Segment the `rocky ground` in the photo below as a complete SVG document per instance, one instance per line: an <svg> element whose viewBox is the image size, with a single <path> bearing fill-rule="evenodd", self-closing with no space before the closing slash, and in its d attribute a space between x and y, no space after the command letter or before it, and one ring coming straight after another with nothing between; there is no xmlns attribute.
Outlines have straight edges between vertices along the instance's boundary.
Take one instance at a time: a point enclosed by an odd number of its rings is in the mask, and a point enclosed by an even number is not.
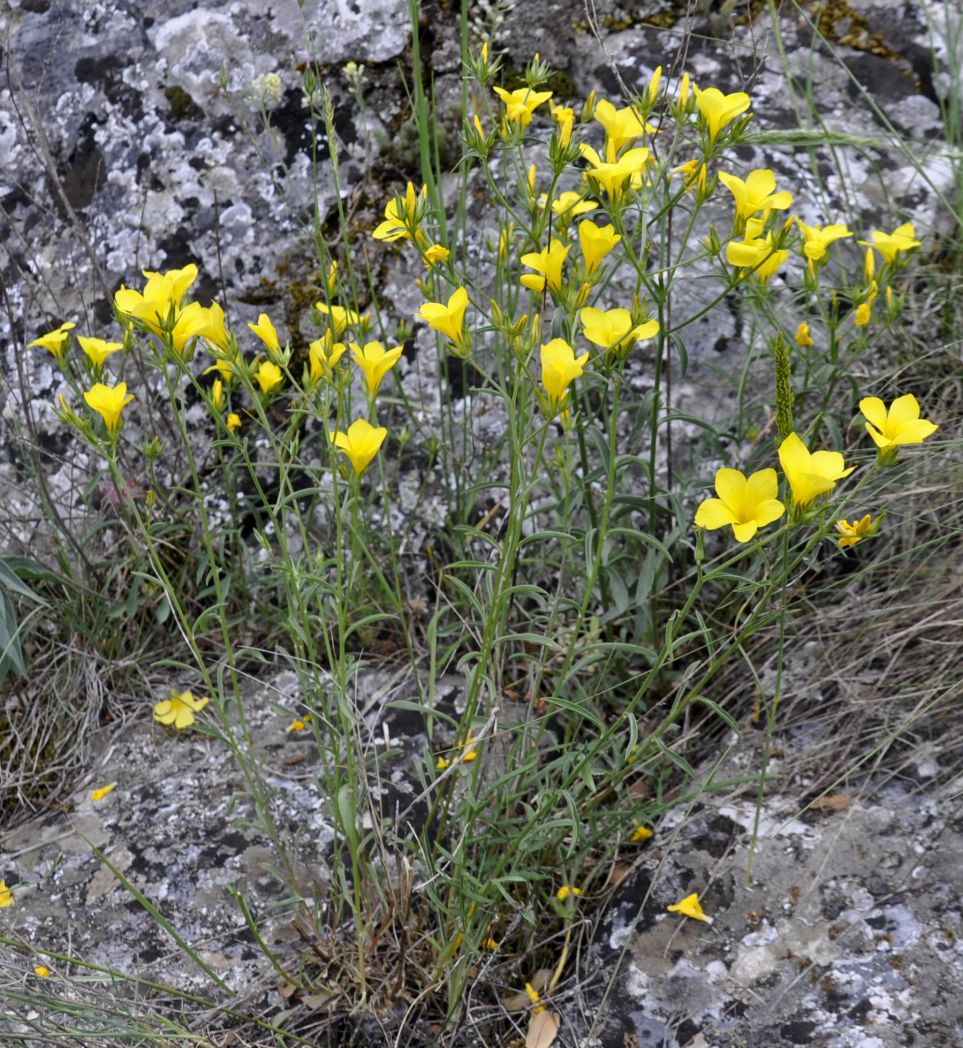
<svg viewBox="0 0 963 1048"><path fill-rule="evenodd" d="M337 194L327 164L331 148L303 90L303 69L314 62L331 93L344 200L359 241L367 238L387 199L415 170L414 140L401 82L411 43L405 0L197 3L165 0L149 10L126 0L12 0L0 18L8 71L0 90L0 208L3 292L0 331L0 518L27 543L38 532L40 514L24 484L20 420L28 411L54 490L69 491L83 467L50 409L62 381L45 353L22 349L36 334L72 317L93 334L111 330L110 293L142 268L163 269L198 261L200 298L218 297L238 329L268 308L297 342L313 336L307 308L317 296L312 224L329 231ZM817 809L789 774L758 805L751 784L711 793L664 821L632 867L619 871L611 905L587 937L578 974L559 988L560 1046L627 1048L636 1045L880 1048L963 1044L959 780L945 773L936 789L922 759L911 775L862 776ZM100 990L62 957L68 955L204 996L214 993L210 974L186 968L184 954L110 869L148 898L230 991L239 1011L287 1007L280 978L254 941L228 889L252 901L268 946L288 962L301 950L236 765L222 742L200 734L171 736L144 716L98 738L63 807L10 829L0 849L0 876L13 886L15 906L0 912L0 934L27 946L0 959L4 981L25 981L43 957L63 998L80 1002ZM599 39L581 2L477 5L516 69L537 49L569 78L573 96L643 87L656 64L683 63L698 82L750 90L760 130L803 126L864 137L867 145L834 150L759 146L747 160L770 165L809 202L808 219L891 227L897 214L937 241L949 228L944 200L954 186L939 105L949 89L951 34L943 30L955 4L889 0L782 7L778 26L706 4L689 16L674 3L597 4ZM329 835L322 801L311 787L313 742L285 730L298 703L294 680L283 675L250 687L250 712L281 828L300 833L299 874L305 893L323 889L316 876ZM444 115L454 114L460 84L457 14L444 2L426 9L422 44ZM691 389L678 395L705 398L697 367L729 367L743 349L740 317L735 312L693 336ZM384 307L409 320L414 311L411 270L391 253L377 255ZM761 752L749 727L714 774L716 780L758 774ZM698 890L712 926L676 919L664 906ZM14 1040L21 1026L0 992L0 1034ZM428 384L416 351L403 365L412 391ZM787 767L814 740L778 737ZM416 753L425 740L398 730L401 754ZM492 1043L482 1028L462 1034L464 1045ZM116 790L94 803L89 790L116 779ZM382 675L380 688L402 696L406 683ZM348 61L364 65L360 107L358 80L343 69ZM816 45L816 25L836 52Z"/></svg>

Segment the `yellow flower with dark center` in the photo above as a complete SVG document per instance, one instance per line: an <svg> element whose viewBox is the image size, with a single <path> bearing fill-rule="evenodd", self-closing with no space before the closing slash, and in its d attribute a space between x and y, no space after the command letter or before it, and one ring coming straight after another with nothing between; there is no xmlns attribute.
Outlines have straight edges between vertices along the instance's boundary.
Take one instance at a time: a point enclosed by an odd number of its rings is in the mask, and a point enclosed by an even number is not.
<svg viewBox="0 0 963 1048"><path fill-rule="evenodd" d="M668 912L677 913L695 920L710 924L712 923L712 919L703 912L699 899L698 893L693 893L683 899L678 903L667 907Z"/></svg>
<svg viewBox="0 0 963 1048"><path fill-rule="evenodd" d="M65 322L60 327L41 336L28 344L28 348L39 346L46 349L57 359L58 363L62 363L69 340L69 332L77 325L73 322Z"/></svg>
<svg viewBox="0 0 963 1048"><path fill-rule="evenodd" d="M580 223L578 227L579 241L587 273L594 273L602 261L614 248L621 241L621 236L615 233L614 227L610 224L601 228L589 219Z"/></svg>
<svg viewBox="0 0 963 1048"><path fill-rule="evenodd" d="M576 359L572 346L561 338L557 338L540 347L542 382L553 408L558 409L566 397L569 385L583 374L584 366L589 356L587 352Z"/></svg>
<svg viewBox="0 0 963 1048"><path fill-rule="evenodd" d="M900 226L890 234L880 231L871 231L871 241L859 241L861 245L873 248L878 251L886 262L892 263L902 254L921 246L921 242L915 239L915 228L910 221Z"/></svg>
<svg viewBox="0 0 963 1048"><path fill-rule="evenodd" d="M608 350L615 348L627 349L637 341L652 338L658 333L660 326L657 320L652 319L642 324L633 326L631 313L626 309L618 308L607 311L585 306L580 312L584 335L587 340Z"/></svg>
<svg viewBox="0 0 963 1048"><path fill-rule="evenodd" d="M376 395L384 377L391 368L395 366L402 354L402 346L386 350L382 343L377 341L365 343L363 349L356 344L351 344L351 352L353 360L364 372L367 390L370 396Z"/></svg>
<svg viewBox="0 0 963 1048"><path fill-rule="evenodd" d="M329 331L323 338L310 343L308 348L309 356L310 380L314 382L329 377L347 349L346 343L334 342ZM356 348L356 344L351 343L352 348Z"/></svg>
<svg viewBox="0 0 963 1048"><path fill-rule="evenodd" d="M387 429L383 427L374 427L364 419L358 419L352 423L347 432L330 431L330 438L338 449L344 452L358 477L362 475L381 447L387 435Z"/></svg>
<svg viewBox="0 0 963 1048"><path fill-rule="evenodd" d="M173 726L176 730L182 730L192 726L196 723L195 714L203 710L209 702L209 698L195 698L190 691L179 692L172 689L170 698L155 705L153 709L153 719L161 724Z"/></svg>
<svg viewBox="0 0 963 1048"><path fill-rule="evenodd" d="M650 153L647 147L641 147L630 149L615 162L603 162L596 151L583 143L580 147L581 154L593 167L585 172L588 177L598 183L606 192L610 198L616 197L622 190L626 183L641 175L648 162Z"/></svg>
<svg viewBox="0 0 963 1048"><path fill-rule="evenodd" d="M522 87L510 92L500 87L493 87L494 91L505 105L505 119L507 123L516 124L524 128L531 122L533 111L553 96L551 91L538 92L528 87Z"/></svg>
<svg viewBox="0 0 963 1048"><path fill-rule="evenodd" d="M755 472L748 479L740 470L721 468L716 472L715 487L718 498L705 498L698 508L695 518L695 525L711 531L730 525L737 542L747 542L753 538L758 530L779 519L785 512L785 505L777 499L778 489L777 475L774 469L768 468Z"/></svg>
<svg viewBox="0 0 963 1048"><path fill-rule="evenodd" d="M839 535L838 544L840 548L848 548L867 538L873 537L876 531L876 526L873 521L870 514L866 514L859 520L851 523L843 518L835 522L835 527Z"/></svg>
<svg viewBox="0 0 963 1048"><path fill-rule="evenodd" d="M888 411L882 400L875 397L863 398L859 403L859 409L866 420L865 428L881 452L892 451L903 445L920 443L934 433L939 426L920 417L920 406L914 395L907 394L894 400Z"/></svg>
<svg viewBox="0 0 963 1048"><path fill-rule="evenodd" d="M740 92L725 95L718 89L713 87L702 90L693 85L697 107L703 122L708 131L710 144L715 141L721 131L749 108L751 101L748 94Z"/></svg>
<svg viewBox="0 0 963 1048"><path fill-rule="evenodd" d="M133 394L128 395L126 383L120 382L113 388L100 383L95 383L90 390L84 393L84 398L89 407L101 415L110 434L115 435L119 432L122 422L121 415L123 410L134 398Z"/></svg>
<svg viewBox="0 0 963 1048"><path fill-rule="evenodd" d="M719 180L731 191L736 207L737 215L744 219L750 218L760 212L767 214L772 210L786 210L791 204L794 197L787 191L776 191L776 180L774 172L769 169L758 169L750 172L745 180L723 172L719 172Z"/></svg>
<svg viewBox="0 0 963 1048"><path fill-rule="evenodd" d="M618 109L608 100L600 100L595 107L594 119L602 125L606 133L606 144L605 155L607 163L614 163L621 149L646 133L654 133L656 128L645 120L630 106Z"/></svg>
<svg viewBox="0 0 963 1048"><path fill-rule="evenodd" d="M117 785L117 782L113 782L101 787L92 790L90 795L92 800L96 802L101 800L113 791Z"/></svg>
<svg viewBox="0 0 963 1048"><path fill-rule="evenodd" d="M798 506L806 506L818 497L833 490L837 481L850 475L856 467L846 468L842 453L822 450L810 453L796 433L792 433L781 442L778 452L779 460L791 488L793 501Z"/></svg>
<svg viewBox="0 0 963 1048"><path fill-rule="evenodd" d="M103 365L107 357L123 348L123 342L110 342L99 338L78 336L77 340L82 350L95 368L99 370Z"/></svg>
<svg viewBox="0 0 963 1048"><path fill-rule="evenodd" d="M280 349L279 339L276 330L267 313L261 312L256 323L248 323L248 327L264 344L270 353L277 353Z"/></svg>
<svg viewBox="0 0 963 1048"><path fill-rule="evenodd" d="M359 326L363 320L367 320L367 315L362 316L357 312L338 305L328 306L325 302L315 302L315 307L319 312L328 317L335 338L339 338L349 326Z"/></svg>
<svg viewBox="0 0 963 1048"><path fill-rule="evenodd" d="M469 301L467 290L460 286L450 297L447 304L428 302L423 304L416 317L423 320L433 329L447 336L456 345L462 341L464 317Z"/></svg>
<svg viewBox="0 0 963 1048"><path fill-rule="evenodd" d="M559 239L552 238L548 247L541 251L527 253L521 256L522 264L536 271L540 275L526 274L521 277L521 283L526 287L536 292L540 292L547 286L550 291L558 292L562 285L562 266L572 245L563 245Z"/></svg>
<svg viewBox="0 0 963 1048"><path fill-rule="evenodd" d="M802 347L810 347L815 345L811 336L810 325L806 322L801 322L798 327L795 336L795 342Z"/></svg>
<svg viewBox="0 0 963 1048"><path fill-rule="evenodd" d="M5 880L0 880L0 909L12 907L14 902L12 891L6 884Z"/></svg>
<svg viewBox="0 0 963 1048"><path fill-rule="evenodd" d="M269 394L283 382L283 374L281 370L277 365L270 361L263 361L257 369L255 373L255 377L262 391L265 395Z"/></svg>
<svg viewBox="0 0 963 1048"><path fill-rule="evenodd" d="M814 263L823 259L831 244L837 240L852 237L852 233L845 224L835 224L824 226L815 225L809 226L797 218L796 223L803 235L804 240L803 253L810 263Z"/></svg>

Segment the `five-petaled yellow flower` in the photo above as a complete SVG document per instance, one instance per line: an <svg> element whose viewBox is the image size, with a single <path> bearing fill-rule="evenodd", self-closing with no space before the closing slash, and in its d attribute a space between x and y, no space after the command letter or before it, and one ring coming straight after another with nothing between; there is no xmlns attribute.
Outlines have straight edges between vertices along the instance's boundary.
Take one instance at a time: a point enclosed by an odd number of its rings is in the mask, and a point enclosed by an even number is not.
<svg viewBox="0 0 963 1048"><path fill-rule="evenodd" d="M155 705L153 709L153 719L161 724L173 726L176 730L182 730L192 726L196 721L195 714L201 711L209 703L209 698L195 698L190 691L179 692L172 689L170 698Z"/></svg>
<svg viewBox="0 0 963 1048"><path fill-rule="evenodd" d="M28 348L35 346L39 346L46 349L56 358L59 363L63 363L64 355L70 337L69 332L77 325L73 322L65 322L60 327L41 336L28 344Z"/></svg>
<svg viewBox="0 0 963 1048"><path fill-rule="evenodd" d="M283 374L281 370L277 365L270 361L263 361L258 368L255 374L255 377L262 391L265 395L269 394L283 382Z"/></svg>
<svg viewBox="0 0 963 1048"><path fill-rule="evenodd" d="M550 291L556 292L560 290L562 285L562 265L572 245L563 245L559 239L552 238L548 247L538 252L530 252L521 256L522 264L536 271L538 275L526 274L521 277L521 283L527 288L539 293L547 286Z"/></svg>
<svg viewBox="0 0 963 1048"><path fill-rule="evenodd" d="M601 227L590 220L584 220L578 226L579 241L587 273L591 274L595 272L603 259L610 253L621 240L621 236L615 233L614 228L611 224Z"/></svg>
<svg viewBox="0 0 963 1048"><path fill-rule="evenodd" d="M726 256L729 263L742 269L741 276L752 276L765 285L789 256L790 252L784 249L776 250L771 230L762 236L764 222L759 219L751 218L747 220L744 241L730 241L726 247Z"/></svg>
<svg viewBox="0 0 963 1048"><path fill-rule="evenodd" d="M871 515L867 513L862 518L851 523L845 519L836 520L835 527L839 536L837 541L840 548L851 547L866 538L873 537L876 531L876 524L872 520Z"/></svg>
<svg viewBox="0 0 963 1048"><path fill-rule="evenodd" d="M890 234L875 230L871 232L871 241L859 241L861 245L873 248L878 251L886 262L893 262L902 254L921 246L921 242L915 239L915 228L910 221L900 226Z"/></svg>
<svg viewBox="0 0 963 1048"><path fill-rule="evenodd" d="M833 490L837 481L851 474L856 466L846 468L842 453L822 450L810 453L796 433L792 433L780 443L778 452L779 460L790 486L794 503L801 507L806 506L819 496Z"/></svg>
<svg viewBox="0 0 963 1048"><path fill-rule="evenodd" d="M527 87L522 87L510 92L500 87L493 87L494 91L505 105L505 118L507 122L524 127L530 123L534 110L552 97L552 91L539 92Z"/></svg>
<svg viewBox="0 0 963 1048"><path fill-rule="evenodd" d="M584 335L587 340L608 350L615 348L627 350L637 341L653 338L660 329L658 320L651 319L641 324L633 326L631 313L626 309L618 308L605 311L592 307L585 307L579 312Z"/></svg>
<svg viewBox="0 0 963 1048"><path fill-rule="evenodd" d="M110 342L99 338L78 336L77 341L83 351L95 369L100 369L107 358L111 354L123 349L123 342Z"/></svg>
<svg viewBox="0 0 963 1048"><path fill-rule="evenodd" d="M796 223L804 237L803 252L811 265L823 259L831 244L837 240L849 238L853 235L845 224L834 224L823 226L816 225L810 226L797 218Z"/></svg>
<svg viewBox="0 0 963 1048"><path fill-rule="evenodd" d="M863 398L859 403L859 409L866 420L865 428L881 452L894 452L899 446L920 443L936 431L937 425L920 417L920 406L914 395L907 394L894 400L888 411L882 400L876 397Z"/></svg>
<svg viewBox="0 0 963 1048"><path fill-rule="evenodd" d="M270 352L275 353L279 352L280 348L279 340L277 332L267 313L261 312L256 323L248 323L248 327L264 344Z"/></svg>
<svg viewBox="0 0 963 1048"><path fill-rule="evenodd" d="M357 419L351 425L346 433L339 431L331 431L329 435L336 447L347 456L358 478L362 475L381 447L387 435L387 429L383 427L374 427L364 419Z"/></svg>
<svg viewBox="0 0 963 1048"><path fill-rule="evenodd" d="M447 304L428 302L424 303L416 315L420 319L424 320L431 328L447 336L456 345L462 341L464 316L469 302L467 290L460 286L450 297Z"/></svg>
<svg viewBox="0 0 963 1048"><path fill-rule="evenodd" d="M5 880L0 880L0 909L12 907L14 902L12 891L6 884Z"/></svg>
<svg viewBox="0 0 963 1048"><path fill-rule="evenodd" d="M695 920L710 924L712 923L712 918L708 917L703 911L699 901L698 893L693 893L683 899L678 903L667 907L668 912L677 913Z"/></svg>
<svg viewBox="0 0 963 1048"><path fill-rule="evenodd" d="M750 218L760 212L767 214L771 210L786 210L791 204L794 197L787 191L776 191L776 180L774 172L770 169L758 169L750 172L745 180L724 172L719 173L719 179L730 191L734 199L738 216L744 219Z"/></svg>
<svg viewBox="0 0 963 1048"><path fill-rule="evenodd" d="M367 390L370 396L376 395L383 379L389 370L395 366L402 354L402 346L386 350L382 343L377 341L373 341L365 344L363 348L353 343L350 347L353 360L364 372Z"/></svg>
<svg viewBox="0 0 963 1048"><path fill-rule="evenodd" d="M779 489L775 469L768 468L755 472L748 479L740 470L721 468L716 472L715 487L718 498L706 498L698 508L695 518L695 525L712 531L731 524L737 542L746 542L751 540L758 530L779 519L785 512L785 505L776 497Z"/></svg>
<svg viewBox="0 0 963 1048"><path fill-rule="evenodd" d="M128 395L126 383L120 382L113 388L100 383L95 383L90 390L84 393L84 398L89 407L101 415L110 434L115 436L119 431L122 423L121 416L123 410L134 398L133 394Z"/></svg>
<svg viewBox="0 0 963 1048"><path fill-rule="evenodd" d="M558 218L557 226L561 228L567 225L570 220L581 215L589 213L599 208L598 203L592 200L585 199L582 194L572 191L565 191L558 195L552 202L551 206L553 212ZM542 194L537 202L544 208L548 202L548 194Z"/></svg>
<svg viewBox="0 0 963 1048"><path fill-rule="evenodd" d="M540 354L541 358L542 382L552 407L557 409L565 399L569 385L582 374L589 355L587 352L576 358L571 345L561 338L554 338L547 344L541 346Z"/></svg>
<svg viewBox="0 0 963 1048"><path fill-rule="evenodd" d="M648 147L631 148L614 162L603 162L598 153L591 147L583 143L580 147L580 153L592 166L585 174L604 189L610 198L618 196L627 182L634 185L640 182L642 173L649 159L650 153Z"/></svg>
<svg viewBox="0 0 963 1048"><path fill-rule="evenodd" d="M740 91L725 96L719 89L712 87L702 90L693 85L697 107L708 131L710 143L714 142L718 135L725 127L748 109L751 103L749 95Z"/></svg>
<svg viewBox="0 0 963 1048"><path fill-rule="evenodd" d="M653 133L657 129L645 120L630 106L618 109L608 100L599 100L593 114L594 119L601 123L606 133L605 159L609 163L614 163L620 150L626 145L632 143L646 132Z"/></svg>
<svg viewBox="0 0 963 1048"><path fill-rule="evenodd" d="M193 263L182 268L165 272L142 271L147 280L142 293L122 286L114 295L115 307L119 313L138 321L157 336L170 331L174 349L180 353L188 340L201 332L209 323L208 311L195 302L183 308L181 304L184 295L197 277L199 268Z"/></svg>
<svg viewBox="0 0 963 1048"><path fill-rule="evenodd" d="M96 802L101 800L113 791L117 785L117 782L113 782L95 789L91 791L91 799Z"/></svg>
<svg viewBox="0 0 963 1048"><path fill-rule="evenodd" d="M401 199L396 196L389 201L384 210L385 219L375 229L371 235L376 239L389 242L412 238L409 226L413 227L417 225L418 198L413 183L408 181L403 206ZM422 198L427 202L427 186L422 187Z"/></svg>

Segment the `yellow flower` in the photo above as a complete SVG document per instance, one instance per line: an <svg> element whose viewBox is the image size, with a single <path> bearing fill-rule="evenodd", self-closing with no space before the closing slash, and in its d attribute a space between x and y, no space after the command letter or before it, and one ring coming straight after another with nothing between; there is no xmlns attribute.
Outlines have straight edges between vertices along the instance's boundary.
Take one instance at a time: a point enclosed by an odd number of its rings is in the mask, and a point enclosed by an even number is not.
<svg viewBox="0 0 963 1048"><path fill-rule="evenodd" d="M556 292L562 288L562 265L572 245L563 245L559 239L552 238L548 247L538 252L532 252L522 255L520 259L523 265L536 270L539 275L526 274L521 277L521 283L532 291L541 292L547 284L549 290Z"/></svg>
<svg viewBox="0 0 963 1048"><path fill-rule="evenodd" d="M778 452L779 461L791 488L793 501L798 506L806 506L819 496L833 490L837 481L851 474L856 466L846 468L842 453L822 450L810 453L796 433L792 433L781 442Z"/></svg>
<svg viewBox="0 0 963 1048"><path fill-rule="evenodd" d="M762 285L767 283L790 254L789 250L775 250L771 231L764 237L760 236L763 224L759 219L748 219L746 226L746 233L743 241L732 241L727 244L726 256L729 263L742 269L742 276L754 276Z"/></svg>
<svg viewBox="0 0 963 1048"><path fill-rule="evenodd" d="M603 162L596 151L583 143L580 147L581 154L592 165L592 169L586 171L586 175L603 187L610 198L617 196L627 182L641 175L649 159L649 150L645 147L634 148L629 150L615 162Z"/></svg>
<svg viewBox="0 0 963 1048"><path fill-rule="evenodd" d="M399 202L397 198L392 198L386 206L384 211L385 219L375 229L371 235L376 239L389 242L405 239L411 239L411 235L405 224L405 220L401 213Z"/></svg>
<svg viewBox="0 0 963 1048"><path fill-rule="evenodd" d="M264 344L267 348L269 352L276 353L280 351L280 346L277 332L267 313L261 312L256 323L248 323L248 327Z"/></svg>
<svg viewBox="0 0 963 1048"><path fill-rule="evenodd" d="M654 319L633 327L631 314L629 310L618 308L606 311L586 306L579 312L584 335L587 340L608 350L616 347L626 350L637 341L652 338L657 334L660 328L658 321Z"/></svg>
<svg viewBox="0 0 963 1048"><path fill-rule="evenodd" d="M14 903L12 891L6 884L5 880L0 880L0 909L11 907Z"/></svg>
<svg viewBox="0 0 963 1048"><path fill-rule="evenodd" d="M223 381L219 378L212 383L211 396L213 407L219 412L223 407L224 402L223 387Z"/></svg>
<svg viewBox="0 0 963 1048"><path fill-rule="evenodd" d="M934 433L938 427L930 421L920 418L920 406L914 395L907 394L894 400L888 411L881 399L875 397L863 398L859 403L859 409L866 420L865 428L881 452L893 451L901 445L920 443Z"/></svg>
<svg viewBox="0 0 963 1048"><path fill-rule="evenodd" d="M170 698L155 705L153 709L153 720L165 725L172 725L175 729L180 730L190 727L197 722L194 714L200 712L209 702L209 698L195 698L191 691L179 692L172 690Z"/></svg>
<svg viewBox="0 0 963 1048"><path fill-rule="evenodd" d="M361 368L365 375L367 389L370 396L376 395L385 375L398 361L402 354L402 347L396 347L386 351L381 342L374 341L365 344L363 349L356 344L351 344L351 351L354 362Z"/></svg>
<svg viewBox="0 0 963 1048"><path fill-rule="evenodd" d="M537 990L530 983L526 982L525 987L525 991L533 1007L533 1013L538 1014L546 1011L546 1006L540 1001L542 1000Z"/></svg>
<svg viewBox="0 0 963 1048"><path fill-rule="evenodd" d="M746 542L751 540L758 530L779 519L785 512L785 505L777 499L778 485L775 469L769 468L753 473L748 479L741 471L722 467L716 472L715 487L718 498L705 498L698 508L695 518L695 525L711 531L731 524L737 542Z"/></svg>
<svg viewBox="0 0 963 1048"><path fill-rule="evenodd" d="M869 300L858 305L854 313L854 326L858 328L865 327L870 323L872 316L872 301Z"/></svg>
<svg viewBox="0 0 963 1048"><path fill-rule="evenodd" d="M823 259L831 243L837 240L852 237L852 232L843 224L835 224L824 226L809 226L797 218L796 223L804 237L803 253L810 262L814 263Z"/></svg>
<svg viewBox="0 0 963 1048"><path fill-rule="evenodd" d="M78 336L77 340L82 350L95 368L100 369L109 355L123 349L123 342L109 342L99 338Z"/></svg>
<svg viewBox="0 0 963 1048"><path fill-rule="evenodd" d="M556 893L556 898L561 902L563 902L571 896L574 897L582 896L582 889L566 884L560 887Z"/></svg>
<svg viewBox="0 0 963 1048"><path fill-rule="evenodd" d="M774 172L770 169L758 169L750 172L745 181L735 176L723 172L719 172L719 180L730 190L735 202L737 215L744 219L748 219L760 212L767 214L771 210L786 210L791 204L794 197L787 191L775 191L776 181Z"/></svg>
<svg viewBox="0 0 963 1048"><path fill-rule="evenodd" d="M559 130L559 144L564 150L569 146L574 125L574 111L571 107L559 106L552 104L551 109L552 118L557 123Z"/></svg>
<svg viewBox="0 0 963 1048"><path fill-rule="evenodd" d="M202 335L210 326L209 311L196 302L191 302L174 314L174 322L170 329L169 334L173 350L178 354L182 354L188 342Z"/></svg>
<svg viewBox="0 0 963 1048"><path fill-rule="evenodd" d="M894 262L899 255L921 246L921 242L915 239L915 229L912 223L908 222L899 226L891 235L881 231L871 231L871 241L859 241L861 245L873 248L878 251L886 262Z"/></svg>
<svg viewBox="0 0 963 1048"><path fill-rule="evenodd" d="M275 388L283 382L283 375L281 370L277 365L270 361L263 361L260 365L255 373L255 377L263 393L266 395L270 394Z"/></svg>
<svg viewBox="0 0 963 1048"><path fill-rule="evenodd" d="M387 435L387 429L383 427L374 427L364 419L358 419L351 424L347 433L331 431L329 435L337 448L345 453L357 476L361 476L381 447Z"/></svg>
<svg viewBox="0 0 963 1048"><path fill-rule="evenodd" d="M96 802L101 800L115 789L117 782L113 782L95 789L91 791L91 799Z"/></svg>
<svg viewBox="0 0 963 1048"><path fill-rule="evenodd" d="M815 345L811 336L810 325L803 321L798 327L795 336L795 342L802 347L809 347Z"/></svg>
<svg viewBox="0 0 963 1048"><path fill-rule="evenodd" d="M542 382L553 408L559 408L566 396L568 387L574 380L582 375L585 363L588 359L588 352L576 358L572 347L561 338L557 338L540 347Z"/></svg>
<svg viewBox="0 0 963 1048"><path fill-rule="evenodd" d="M157 336L174 328L181 312L181 303L184 295L198 275L197 265L191 264L183 268L162 273L150 271L142 271L147 280L142 293L122 286L114 295L115 307L119 313L141 323Z"/></svg>
<svg viewBox="0 0 963 1048"><path fill-rule="evenodd" d="M742 92L725 95L715 87L701 90L693 84L697 107L709 134L710 145L725 127L749 108L751 101L749 95Z"/></svg>
<svg viewBox="0 0 963 1048"><path fill-rule="evenodd" d="M34 967L34 972L38 977L43 978L48 978L50 975L50 969L43 965L39 965Z"/></svg>
<svg viewBox="0 0 963 1048"><path fill-rule="evenodd" d="M844 519L836 520L835 525L836 529L840 536L837 541L840 548L850 547L875 534L876 528L870 514L866 514L859 520L851 523Z"/></svg>
<svg viewBox="0 0 963 1048"><path fill-rule="evenodd" d="M429 268L433 268L439 264L447 264L450 254L449 249L438 243L434 243L427 248L424 253L424 261Z"/></svg>
<svg viewBox="0 0 963 1048"><path fill-rule="evenodd" d="M28 344L28 348L35 346L39 346L46 349L57 359L58 363L62 363L69 340L69 332L77 325L73 322L65 322L58 328L39 337L35 340Z"/></svg>
<svg viewBox="0 0 963 1048"><path fill-rule="evenodd" d="M223 309L217 302L212 302L210 307L206 311L206 323L198 334L223 352L227 352L229 348L229 341Z"/></svg>
<svg viewBox="0 0 963 1048"><path fill-rule="evenodd" d="M673 173L679 173L683 175L684 188L685 192L698 191L701 195L706 192L708 184L708 170L705 162L695 159L691 159L683 164L673 169Z"/></svg>
<svg viewBox="0 0 963 1048"><path fill-rule="evenodd" d="M693 893L683 899L678 903L667 907L668 912L677 913L695 920L710 924L713 920L704 913L700 904L698 893Z"/></svg>
<svg viewBox="0 0 963 1048"><path fill-rule="evenodd" d="M241 419L237 413L232 412L228 414L226 421L226 427L230 432L234 432L241 428Z"/></svg>
<svg viewBox="0 0 963 1048"><path fill-rule="evenodd" d="M572 191L567 191L560 194L552 203L552 211L558 218L560 227L566 226L571 219L598 209L599 205L594 201L585 199L582 194ZM542 194L539 198L539 203L542 207L546 206L548 199L546 194Z"/></svg>
<svg viewBox="0 0 963 1048"><path fill-rule="evenodd" d="M658 93L658 89L662 76L662 66L658 65L654 71L648 85L647 96L650 104L654 103Z"/></svg>
<svg viewBox="0 0 963 1048"><path fill-rule="evenodd" d="M614 248L621 241L621 236L615 233L614 227L610 224L601 228L589 219L580 223L578 229L579 241L587 272L592 274L597 269L601 262Z"/></svg>
<svg viewBox="0 0 963 1048"><path fill-rule="evenodd" d="M324 377L328 377L347 349L346 345L341 342L333 342L330 332L326 332L325 337L310 343L308 348L309 356L310 380L316 382Z"/></svg>
<svg viewBox="0 0 963 1048"><path fill-rule="evenodd" d="M499 943L492 937L490 936L483 941L482 946L485 949L492 951L497 951L499 947Z"/></svg>
<svg viewBox="0 0 963 1048"><path fill-rule="evenodd" d="M287 727L286 731L289 732L300 733L306 729L311 718L309 714L305 714L303 717L295 720Z"/></svg>
<svg viewBox="0 0 963 1048"><path fill-rule="evenodd" d="M519 88L511 92L499 87L492 88L506 107L505 118L508 123L517 124L524 128L530 123L534 110L552 97L552 91L538 92L528 87Z"/></svg>
<svg viewBox="0 0 963 1048"><path fill-rule="evenodd" d="M115 436L119 431L122 423L121 414L123 410L134 398L134 394L128 395L126 383L120 382L113 388L100 383L95 383L90 390L84 393L84 399L88 406L101 415L110 434Z"/></svg>
<svg viewBox="0 0 963 1048"><path fill-rule="evenodd" d="M653 831L649 828L643 825L638 825L634 831L630 838L630 842L635 843L639 843L649 839L653 836Z"/></svg>
<svg viewBox="0 0 963 1048"><path fill-rule="evenodd" d="M449 767L450 763L444 756L438 756L435 766L437 770L444 770Z"/></svg>
<svg viewBox="0 0 963 1048"><path fill-rule="evenodd" d="M467 290L463 287L459 287L449 298L447 305L441 303L429 302L424 303L416 316L426 322L431 328L440 332L457 344L461 342L464 317L469 301Z"/></svg>
<svg viewBox="0 0 963 1048"><path fill-rule="evenodd" d="M600 100L595 107L594 119L601 123L606 133L606 144L605 155L607 163L614 163L620 150L626 145L633 142L646 132L653 133L657 129L647 122L630 106L618 109L608 100Z"/></svg>
<svg viewBox="0 0 963 1048"><path fill-rule="evenodd" d="M332 329L336 338L340 337L347 327L360 325L362 321L367 319L367 315L362 316L352 310L336 305L328 306L325 302L315 302L315 308L320 312L328 317Z"/></svg>

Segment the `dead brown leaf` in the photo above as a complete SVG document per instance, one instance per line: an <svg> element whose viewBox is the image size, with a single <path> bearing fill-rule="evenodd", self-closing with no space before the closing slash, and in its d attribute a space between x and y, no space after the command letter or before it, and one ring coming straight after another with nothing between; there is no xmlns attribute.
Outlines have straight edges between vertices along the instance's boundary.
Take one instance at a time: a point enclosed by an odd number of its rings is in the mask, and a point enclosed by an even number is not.
<svg viewBox="0 0 963 1048"><path fill-rule="evenodd" d="M809 807L816 810L825 809L836 811L842 811L846 809L850 802L850 796L843 794L834 794L817 798Z"/></svg>
<svg viewBox="0 0 963 1048"><path fill-rule="evenodd" d="M525 1043L525 1048L550 1048L557 1036L560 1023L559 1017L553 1012L549 1010L533 1013Z"/></svg>

